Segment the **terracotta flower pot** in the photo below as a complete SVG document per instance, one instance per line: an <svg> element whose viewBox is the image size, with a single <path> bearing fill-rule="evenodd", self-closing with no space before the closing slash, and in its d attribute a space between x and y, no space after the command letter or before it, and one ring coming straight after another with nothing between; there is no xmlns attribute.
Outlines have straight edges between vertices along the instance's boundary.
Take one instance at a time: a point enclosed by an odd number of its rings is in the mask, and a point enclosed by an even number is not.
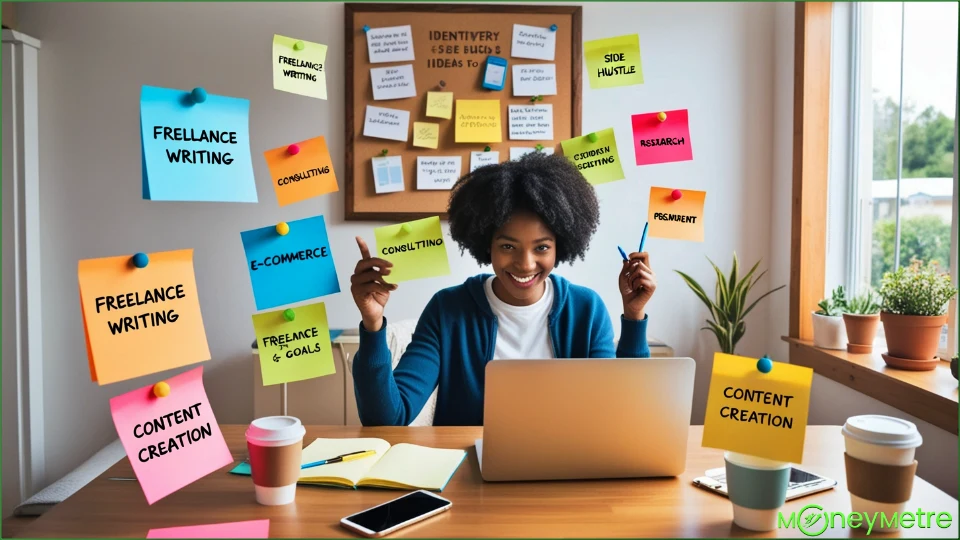
<svg viewBox="0 0 960 540"><path fill-rule="evenodd" d="M848 338L847 351L851 353L862 354L868 354L872 352L873 342L876 336L877 328L880 321L880 314L861 315L845 313L843 318Z"/></svg>
<svg viewBox="0 0 960 540"><path fill-rule="evenodd" d="M813 312L812 315L814 346L821 348L842 350L846 348L847 339L844 321L841 316L831 316L821 315Z"/></svg>
<svg viewBox="0 0 960 540"><path fill-rule="evenodd" d="M881 319L884 329L889 354L898 358L918 360L930 360L935 358L938 348L941 330L947 319L947 315L932 316L901 315L882 312Z"/></svg>

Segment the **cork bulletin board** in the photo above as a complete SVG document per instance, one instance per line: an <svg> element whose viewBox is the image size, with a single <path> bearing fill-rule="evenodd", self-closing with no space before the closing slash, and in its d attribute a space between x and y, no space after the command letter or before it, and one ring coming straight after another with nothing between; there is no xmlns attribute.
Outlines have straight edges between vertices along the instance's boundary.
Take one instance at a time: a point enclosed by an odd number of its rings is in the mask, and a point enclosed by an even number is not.
<svg viewBox="0 0 960 540"><path fill-rule="evenodd" d="M510 160L510 147L533 147L538 144L562 154L559 142L581 134L581 6L421 4L385 4L349 3L345 5L346 164L345 185L346 220L403 221L438 215L445 220L450 190L417 190L417 158L421 156L461 156L460 176L469 172L471 151L484 151L486 146L499 153L499 162ZM536 105L551 104L553 111L553 139L541 141L509 139L507 106L512 105L531 105L530 96L513 96L513 65L552 63L556 66L557 95L543 95ZM502 143L455 143L456 106L451 119L426 117L427 91L453 92L453 99L500 100ZM373 29L411 25L415 59L386 63L370 63L364 26ZM556 47L553 61L511 57L514 24L548 28L556 24ZM413 64L416 96L399 99L374 100L370 69ZM363 136L367 105L408 111L410 116L407 142ZM385 148L390 156L401 156L404 180L403 191L377 194L374 184L372 159L380 156ZM507 59L506 80L502 90L491 90L481 87L488 55ZM437 150L413 146L413 122L430 122L440 124Z"/></svg>

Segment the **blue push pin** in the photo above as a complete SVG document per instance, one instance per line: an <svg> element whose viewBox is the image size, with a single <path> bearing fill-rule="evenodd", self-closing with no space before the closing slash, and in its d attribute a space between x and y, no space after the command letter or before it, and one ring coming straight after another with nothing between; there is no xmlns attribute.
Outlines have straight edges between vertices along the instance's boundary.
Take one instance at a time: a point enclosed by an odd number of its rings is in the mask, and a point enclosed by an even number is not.
<svg viewBox="0 0 960 540"><path fill-rule="evenodd" d="M138 252L132 257L132 261L133 265L137 268L145 268L148 264L149 260L148 255L142 252Z"/></svg>
<svg viewBox="0 0 960 540"><path fill-rule="evenodd" d="M757 361L757 369L762 373L768 373L772 370L773 364L772 360L765 355Z"/></svg>
<svg viewBox="0 0 960 540"><path fill-rule="evenodd" d="M192 90L191 94L191 98L194 103L203 103L207 98L207 93L202 87L197 87Z"/></svg>
<svg viewBox="0 0 960 540"><path fill-rule="evenodd" d="M556 24L552 24L549 29L552 31L556 31L557 29L558 28Z"/></svg>
<svg viewBox="0 0 960 540"><path fill-rule="evenodd" d="M368 33L370 29L369 25L364 25L362 28L362 30L366 33L367 31Z"/></svg>

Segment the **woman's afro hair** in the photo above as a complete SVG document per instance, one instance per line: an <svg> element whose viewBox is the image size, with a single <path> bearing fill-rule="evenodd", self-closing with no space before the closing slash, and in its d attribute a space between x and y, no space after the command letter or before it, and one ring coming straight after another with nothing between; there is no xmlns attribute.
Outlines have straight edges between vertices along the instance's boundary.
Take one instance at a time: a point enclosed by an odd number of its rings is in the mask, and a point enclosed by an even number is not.
<svg viewBox="0 0 960 540"><path fill-rule="evenodd" d="M481 167L459 179L452 189L448 211L451 237L461 246L461 253L466 250L481 264L491 264L490 248L494 233L518 211L529 211L539 216L556 237L556 263L569 262L584 258L589 242L599 223L599 205L594 189L571 162L561 155L549 155L536 152L525 155L518 160Z"/></svg>

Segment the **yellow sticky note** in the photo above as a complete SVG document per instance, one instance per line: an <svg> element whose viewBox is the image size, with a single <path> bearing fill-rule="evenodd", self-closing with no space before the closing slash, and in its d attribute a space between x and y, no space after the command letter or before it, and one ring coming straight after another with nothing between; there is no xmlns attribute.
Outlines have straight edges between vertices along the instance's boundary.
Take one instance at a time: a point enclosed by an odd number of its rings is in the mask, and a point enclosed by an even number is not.
<svg viewBox="0 0 960 540"><path fill-rule="evenodd" d="M808 416L809 400L813 371L809 368L774 361L772 370L767 373L759 372L757 359L719 353L715 353L704 422L702 446L721 449L786 462L801 463Z"/></svg>
<svg viewBox="0 0 960 540"><path fill-rule="evenodd" d="M439 137L439 124L434 123L414 122L413 135L414 133L413 144L414 146L434 149L438 149Z"/></svg>
<svg viewBox="0 0 960 540"><path fill-rule="evenodd" d="M584 42L584 51L589 77L590 87L594 89L643 84L642 67L638 33L616 37Z"/></svg>
<svg viewBox="0 0 960 540"><path fill-rule="evenodd" d="M438 215L429 218L376 228L375 232L377 256L393 263L390 275L383 277L386 282L393 283L450 274L449 262Z"/></svg>
<svg viewBox="0 0 960 540"><path fill-rule="evenodd" d="M262 377L265 386L309 379L334 374L335 369L325 304L322 302L299 307L256 314L252 316L257 341Z"/></svg>
<svg viewBox="0 0 960 540"><path fill-rule="evenodd" d="M574 164L591 184L600 184L624 179L625 177L619 155L613 128L610 128L561 142L564 155ZM595 142L590 142L590 135L597 137Z"/></svg>
<svg viewBox="0 0 960 540"><path fill-rule="evenodd" d="M272 56L274 89L321 99L327 99L327 94L324 64L328 46L320 44L279 35L274 35Z"/></svg>
<svg viewBox="0 0 960 540"><path fill-rule="evenodd" d="M452 92L427 92L426 116L439 118L450 119L452 115L453 102L454 100Z"/></svg>
<svg viewBox="0 0 960 540"><path fill-rule="evenodd" d="M649 236L653 237L704 242L704 230L703 217L706 192L693 190L656 187L651 187L648 208ZM678 192L680 199L674 198L674 192Z"/></svg>
<svg viewBox="0 0 960 540"><path fill-rule="evenodd" d="M456 100L456 110L455 143L497 143L502 142L502 130L500 104L500 100Z"/></svg>

